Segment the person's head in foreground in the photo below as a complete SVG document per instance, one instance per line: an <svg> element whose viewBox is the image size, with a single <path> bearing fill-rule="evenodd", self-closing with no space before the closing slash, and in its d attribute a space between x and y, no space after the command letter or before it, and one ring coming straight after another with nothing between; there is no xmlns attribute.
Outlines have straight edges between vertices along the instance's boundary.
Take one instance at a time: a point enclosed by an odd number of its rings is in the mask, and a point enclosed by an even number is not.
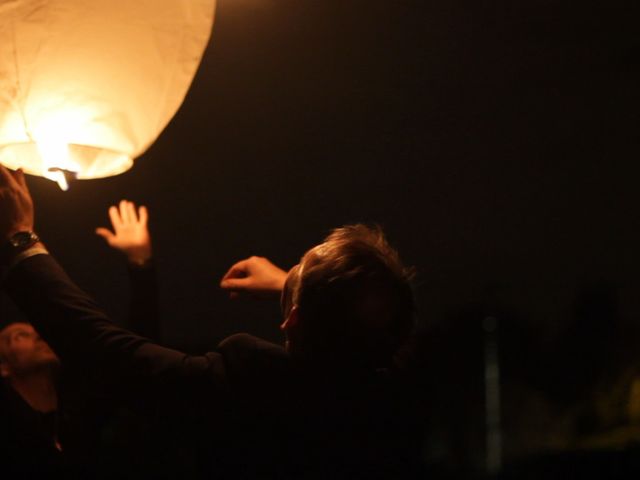
<svg viewBox="0 0 640 480"><path fill-rule="evenodd" d="M59 359L47 344L34 329L31 324L24 322L13 322L0 330L0 376L10 382L22 380L32 375L48 371L59 366Z"/></svg>
<svg viewBox="0 0 640 480"><path fill-rule="evenodd" d="M287 346L292 355L303 359L343 365L381 368L390 366L394 354L412 330L414 319L414 301L410 283L411 271L402 264L397 253L387 242L380 228L357 224L335 229L322 243L306 252L298 264L289 271L282 294L284 321L282 327L287 336Z"/></svg>

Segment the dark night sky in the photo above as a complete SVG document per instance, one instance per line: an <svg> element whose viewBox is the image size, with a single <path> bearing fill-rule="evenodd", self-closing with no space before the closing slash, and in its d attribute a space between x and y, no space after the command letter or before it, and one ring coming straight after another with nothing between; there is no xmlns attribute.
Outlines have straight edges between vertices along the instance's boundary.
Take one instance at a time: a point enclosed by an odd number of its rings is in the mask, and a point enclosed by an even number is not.
<svg viewBox="0 0 640 480"><path fill-rule="evenodd" d="M38 231L73 277L118 319L125 315L128 289L123 261L92 231L107 224L107 207L124 197L148 205L160 278L163 329L168 343L196 350L206 349L230 332L249 331L278 340L276 303L230 302L216 285L232 262L255 253L288 268L333 227L354 221L380 222L407 262L418 268L416 291L423 321L438 322L446 312L470 302L503 303L533 321L543 331L560 326L576 290L584 283L600 278L622 286L623 314L633 318L640 310L634 301L640 264L640 191L638 187L638 98L640 47L634 2L601 2L597 8L581 2L543 0L518 2L311 0L219 0L212 39L185 104L151 149L123 176L76 183L64 194L51 182L29 179L36 205Z"/></svg>

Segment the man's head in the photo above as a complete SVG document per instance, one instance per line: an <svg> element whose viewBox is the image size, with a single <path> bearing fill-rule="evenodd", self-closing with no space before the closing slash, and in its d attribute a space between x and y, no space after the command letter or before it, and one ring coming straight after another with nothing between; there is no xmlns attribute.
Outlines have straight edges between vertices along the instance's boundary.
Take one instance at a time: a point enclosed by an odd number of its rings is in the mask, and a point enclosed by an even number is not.
<svg viewBox="0 0 640 480"><path fill-rule="evenodd" d="M380 229L358 224L336 229L319 245L306 252L299 263L289 272L283 293L282 303L285 320L282 327L287 333L289 349L292 354L317 361L347 363L373 367L383 367L389 365L393 355L412 329L414 318L414 302L410 282L411 273L401 262L396 251L390 247Z"/></svg>
<svg viewBox="0 0 640 480"><path fill-rule="evenodd" d="M29 323L14 322L0 330L0 376L8 379L25 377L33 373L54 367L59 364L59 359Z"/></svg>

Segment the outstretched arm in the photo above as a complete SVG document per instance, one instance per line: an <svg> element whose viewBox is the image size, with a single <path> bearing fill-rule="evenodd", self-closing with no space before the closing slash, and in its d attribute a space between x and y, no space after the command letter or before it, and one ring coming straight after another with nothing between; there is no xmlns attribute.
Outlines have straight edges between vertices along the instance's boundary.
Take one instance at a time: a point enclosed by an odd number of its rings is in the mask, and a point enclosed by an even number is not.
<svg viewBox="0 0 640 480"><path fill-rule="evenodd" d="M159 327L158 296L156 271L152 261L151 237L148 228L148 209L144 206L137 207L132 201L121 200L118 206L111 206L108 211L113 231L106 228L97 228L96 233L105 239L108 245L124 254L127 259L131 291L128 327L137 333L155 340L159 340Z"/></svg>
<svg viewBox="0 0 640 480"><path fill-rule="evenodd" d="M223 289L229 291L231 298L235 298L242 294L250 294L260 296L279 296L283 288L287 275L285 271L276 266L267 259L263 257L252 256L233 265L222 278L220 285Z"/></svg>
<svg viewBox="0 0 640 480"><path fill-rule="evenodd" d="M41 245L37 252L33 245L23 251L11 250L1 260L5 267L11 266L5 281L5 288L14 301L26 314L34 326L65 364L90 370L96 375L106 372L130 384L135 379L140 387L170 383L183 379L205 375L210 386L224 386L224 365L219 354L211 353L204 356L189 356L181 352L165 348L112 324L102 310L80 289L69 278L53 258L44 252ZM6 247L10 246L9 239L15 232L33 230L33 205L22 171L11 172L0 164L0 241Z"/></svg>

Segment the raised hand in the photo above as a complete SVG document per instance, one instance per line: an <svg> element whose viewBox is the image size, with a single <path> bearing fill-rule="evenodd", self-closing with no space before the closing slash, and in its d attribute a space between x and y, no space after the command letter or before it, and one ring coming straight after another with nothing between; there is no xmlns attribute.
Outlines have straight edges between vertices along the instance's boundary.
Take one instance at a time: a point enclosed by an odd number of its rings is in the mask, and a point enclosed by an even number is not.
<svg viewBox="0 0 640 480"><path fill-rule="evenodd" d="M252 256L233 265L223 277L220 284L220 287L230 292L231 298L235 298L243 293L261 296L279 295L283 288L287 277L287 273L273 264L267 259L263 257Z"/></svg>
<svg viewBox="0 0 640 480"><path fill-rule="evenodd" d="M112 205L109 209L109 215L113 229L113 231L106 228L97 228L96 233L105 239L111 247L120 251L125 254L130 263L136 265L143 265L151 259L152 255L151 240L147 226L148 220L148 212L146 206L140 206L136 212L136 207L134 203L126 200L121 200L118 207Z"/></svg>
<svg viewBox="0 0 640 480"><path fill-rule="evenodd" d="M28 231L33 230L34 218L34 206L26 182L23 171L20 169L16 171L11 171L2 165L0 167L0 243L4 243L13 234L20 231Z"/></svg>

